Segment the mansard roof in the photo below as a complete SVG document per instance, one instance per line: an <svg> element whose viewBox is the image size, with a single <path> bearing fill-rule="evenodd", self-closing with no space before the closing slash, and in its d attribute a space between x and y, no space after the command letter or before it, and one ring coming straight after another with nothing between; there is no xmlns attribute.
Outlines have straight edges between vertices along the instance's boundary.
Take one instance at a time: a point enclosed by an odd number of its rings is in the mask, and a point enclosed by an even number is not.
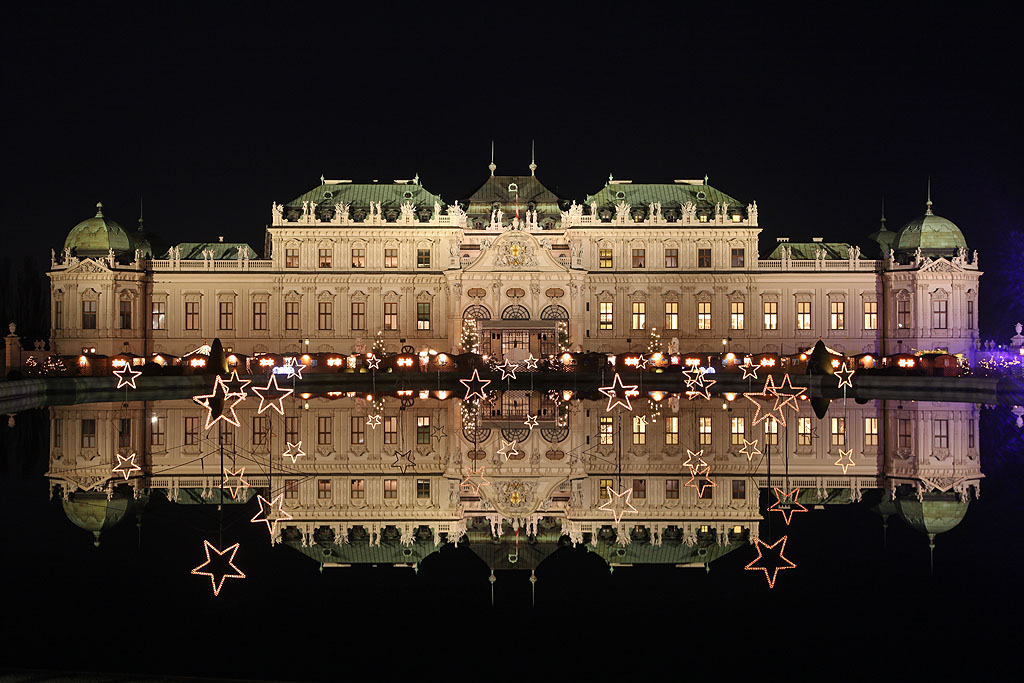
<svg viewBox="0 0 1024 683"><path fill-rule="evenodd" d="M534 176L495 175L491 177L466 200L468 205L467 213L471 215L478 214L490 214L495 202L500 203L503 212L507 214L515 210L517 194L521 211L525 210L529 203L534 202L538 214L556 214L560 213L562 199L544 185ZM513 184L518 191L513 191L509 189Z"/></svg>
<svg viewBox="0 0 1024 683"><path fill-rule="evenodd" d="M745 211L745 203L709 185L686 182L662 183L634 183L630 181L610 181L600 191L587 197L585 204L595 203L599 206L613 206L623 200L632 207L645 207L653 203L660 203L663 210L678 207L689 202L696 205L698 212L713 212L716 204L724 203L731 208L738 208Z"/></svg>
<svg viewBox="0 0 1024 683"><path fill-rule="evenodd" d="M790 251L790 260L815 260L816 249L820 248L825 251L825 259L832 259L845 260L850 258L851 244L843 242L813 242L780 242L773 251L768 255L766 259L782 259L782 248L787 247Z"/></svg>
<svg viewBox="0 0 1024 683"><path fill-rule="evenodd" d="M255 251L246 243L225 242L184 242L175 245L180 251L179 258L184 260L195 259L204 259L203 252L207 250L213 250L215 260L233 260L238 258L240 251L244 257L251 259L259 258ZM170 258L170 248L161 258L166 259Z"/></svg>
<svg viewBox="0 0 1024 683"><path fill-rule="evenodd" d="M353 208L357 207L364 208L369 206L371 202L380 203L383 208L399 208L403 203L410 202L417 207L423 206L432 208L435 202L444 205L441 197L427 190L416 180L385 183L354 183L347 181L326 181L285 204L286 210L300 210L305 202L311 202L317 205L332 206L337 203L346 203Z"/></svg>

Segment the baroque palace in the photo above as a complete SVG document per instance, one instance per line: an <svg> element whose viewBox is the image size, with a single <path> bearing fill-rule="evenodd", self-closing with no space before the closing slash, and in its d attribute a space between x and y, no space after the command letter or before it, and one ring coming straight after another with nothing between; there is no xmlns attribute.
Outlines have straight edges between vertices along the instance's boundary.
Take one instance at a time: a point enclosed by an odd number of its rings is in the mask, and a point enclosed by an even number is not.
<svg viewBox="0 0 1024 683"><path fill-rule="evenodd" d="M50 348L61 354L185 354L215 336L238 354L297 352L344 353L368 349L379 331L387 347L458 351L468 319L478 335L476 350L498 357L548 354L563 349L610 352L644 349L655 330L667 348L691 352L731 351L791 354L810 347L819 337L839 353L898 353L940 349L967 355L977 341L978 261L955 224L927 210L895 232L882 227L860 239L791 242L784 237L765 258L758 251L759 217L756 202L744 203L698 179L648 185L614 178L580 204L555 195L533 175L497 176L492 161L490 178L465 201L446 204L415 178L388 183L327 180L286 204L274 203L261 257L249 244L223 240L179 243L158 251L143 229L126 230L101 211L73 228L51 263L52 324Z"/></svg>

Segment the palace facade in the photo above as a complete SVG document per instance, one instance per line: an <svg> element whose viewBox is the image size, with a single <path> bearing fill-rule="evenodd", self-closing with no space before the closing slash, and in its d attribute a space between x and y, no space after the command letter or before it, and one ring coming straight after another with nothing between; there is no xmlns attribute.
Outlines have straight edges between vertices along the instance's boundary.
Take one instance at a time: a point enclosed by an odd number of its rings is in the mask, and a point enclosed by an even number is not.
<svg viewBox="0 0 1024 683"><path fill-rule="evenodd" d="M665 347L688 352L718 351L792 353L810 347L819 337L838 352L887 354L939 349L967 354L978 340L978 262L956 225L928 210L893 233L884 226L860 239L825 237L799 243L780 238L773 252L760 255L758 204L742 202L701 180L648 184L612 179L581 203L555 195L534 176L494 176L493 163L490 178L464 201L446 204L416 179L386 183L327 180L287 204L274 204L261 256L248 244L212 237L210 242L187 242L156 250L144 230L126 230L101 211L73 228L51 264L52 327L49 348L66 355L83 352L182 355L215 336L238 353L296 352L307 339L306 351L343 353L368 349L379 331L390 351L406 346L459 352L467 326L474 330L477 350L497 356L552 353L562 349L614 352L644 349L655 332Z"/></svg>

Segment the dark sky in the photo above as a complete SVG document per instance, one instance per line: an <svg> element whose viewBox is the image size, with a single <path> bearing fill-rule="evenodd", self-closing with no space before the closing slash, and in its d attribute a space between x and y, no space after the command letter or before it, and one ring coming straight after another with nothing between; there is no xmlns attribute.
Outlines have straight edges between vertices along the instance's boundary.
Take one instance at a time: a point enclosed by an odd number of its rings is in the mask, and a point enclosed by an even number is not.
<svg viewBox="0 0 1024 683"><path fill-rule="evenodd" d="M1007 285L995 268L1004 236L1018 227L1021 143L1014 116L1021 93L1018 45L1010 16L931 7L782 10L777 6L755 11L593 2L584 9L509 4L446 15L436 2L405 10L381 3L381 11L320 4L286 11L236 7L83 4L19 7L9 12L3 49L5 234L19 237L13 255L43 259L100 200L125 227L135 225L141 194L148 227L166 240L240 239L261 247L271 201L288 201L318 183L319 176L360 180L419 177L448 201L468 195L486 178L490 139L496 140L498 173L526 173L531 139L537 139L538 175L562 194L580 200L603 185L609 172L642 182L709 176L712 184L744 201L758 200L765 252L779 235L854 240L876 229L883 194L893 229L922 212L927 176L931 175L936 212L958 223L984 267L982 325L1001 336L1023 311L991 297Z"/></svg>

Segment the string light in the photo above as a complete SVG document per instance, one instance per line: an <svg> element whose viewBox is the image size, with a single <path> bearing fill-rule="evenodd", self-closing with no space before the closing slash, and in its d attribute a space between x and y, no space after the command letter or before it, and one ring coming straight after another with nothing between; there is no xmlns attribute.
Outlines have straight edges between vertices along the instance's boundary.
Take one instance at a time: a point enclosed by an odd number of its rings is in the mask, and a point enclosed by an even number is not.
<svg viewBox="0 0 1024 683"><path fill-rule="evenodd" d="M474 368L472 375L470 379L460 379L459 382L463 384L467 390L464 400L468 400L476 395L481 399L487 399L483 391L491 382L491 380L481 380L479 376L478 370Z"/></svg>
<svg viewBox="0 0 1024 683"><path fill-rule="evenodd" d="M685 392L689 400L694 400L698 395L706 400L710 401L710 387L716 383L716 380L707 379L702 371L698 369L697 375L689 386L690 388Z"/></svg>
<svg viewBox="0 0 1024 683"><path fill-rule="evenodd" d="M227 391L226 396L241 396L243 399L247 397L245 390L252 382L252 380L244 380L240 379L237 369L232 371L230 379L224 383Z"/></svg>
<svg viewBox="0 0 1024 683"><path fill-rule="evenodd" d="M531 353L524 361L524 367L526 370L530 370L534 371L537 370L538 364L540 359L534 357Z"/></svg>
<svg viewBox="0 0 1024 683"><path fill-rule="evenodd" d="M800 408L797 401L805 396L806 387L794 387L791 383L790 375L786 373L781 384L773 389L776 399L775 410L781 415L782 408L788 405L798 412ZM785 425L785 420L783 419L781 424Z"/></svg>
<svg viewBox="0 0 1024 683"><path fill-rule="evenodd" d="M282 457L290 457L292 462L294 465L299 457L304 457L306 454L301 447L302 441L300 440L296 443L286 442L286 449L282 456Z"/></svg>
<svg viewBox="0 0 1024 683"><path fill-rule="evenodd" d="M400 469L400 471L404 474L409 467L415 467L415 463L413 459L411 450L403 452L397 451L394 451L395 461L392 466Z"/></svg>
<svg viewBox="0 0 1024 683"><path fill-rule="evenodd" d="M208 541L204 539L204 548L206 555L206 561L190 571L194 575L210 576L214 597L218 596L226 578L235 578L242 579L246 578L245 574L234 565L234 558L240 544L236 542L222 551L219 550ZM227 571L219 572L210 570L206 571L199 571L213 563L210 553L211 549L219 560L229 553L231 554L227 559L227 567L237 573L231 573Z"/></svg>
<svg viewBox="0 0 1024 683"><path fill-rule="evenodd" d="M113 374L118 377L117 389L124 387L129 387L132 389L136 389L135 379L144 373L136 370L126 361L122 368L114 371Z"/></svg>
<svg viewBox="0 0 1024 683"><path fill-rule="evenodd" d="M764 388L759 392L744 392L743 394L756 408L755 416L752 422L752 426L756 425L770 416L778 412L777 420L785 427L785 418L784 414L778 406L768 411L762 412L762 406L758 399L765 401L779 398L774 383L773 377L769 374L766 378Z"/></svg>
<svg viewBox="0 0 1024 683"><path fill-rule="evenodd" d="M528 415L524 421L524 425L528 427L531 432L533 428L538 426L538 420L536 415Z"/></svg>
<svg viewBox="0 0 1024 683"><path fill-rule="evenodd" d="M366 357L367 357L367 362L366 364L369 369L378 370L381 361L382 360L372 353L368 353Z"/></svg>
<svg viewBox="0 0 1024 683"><path fill-rule="evenodd" d="M787 493L775 486L772 487L777 499L768 509L769 512L781 512L787 526L791 523L792 515L796 512L808 512L807 508L796 500L801 489L797 487Z"/></svg>
<svg viewBox="0 0 1024 683"><path fill-rule="evenodd" d="M606 408L606 412L611 411L615 406L624 406L628 411L632 410L629 398L629 392L637 390L638 385L623 385L620 375L616 372L613 379L613 384L609 387L603 387L599 388L599 392L609 398L608 404ZM618 396L617 388L623 390L623 397Z"/></svg>
<svg viewBox="0 0 1024 683"><path fill-rule="evenodd" d="M292 515L283 509L283 499L284 493L280 493L270 501L258 493L257 498L261 510L251 519L251 523L266 523L272 543L277 527L279 521L292 519ZM277 509L275 513L275 505Z"/></svg>
<svg viewBox="0 0 1024 683"><path fill-rule="evenodd" d="M288 378L296 378L302 381L302 370L306 368L306 365L298 363L298 358L290 357L286 359L285 367L288 373Z"/></svg>
<svg viewBox="0 0 1024 683"><path fill-rule="evenodd" d="M839 449L840 457L834 464L842 468L843 474L847 474L848 468L856 465L852 458L852 449L846 450Z"/></svg>
<svg viewBox="0 0 1024 683"><path fill-rule="evenodd" d="M620 522L623 515L627 513L638 514L638 511L630 502L633 490L631 487L620 493L617 492L609 486L605 488L609 495L609 499L597 509L612 512L616 525Z"/></svg>
<svg viewBox="0 0 1024 683"><path fill-rule="evenodd" d="M496 365L494 369L501 371L502 375L501 380L512 379L516 379L515 371L519 369L519 365L510 363L509 359L506 358L501 365Z"/></svg>
<svg viewBox="0 0 1024 683"><path fill-rule="evenodd" d="M227 490L233 499L237 499L240 490L248 489L250 485L244 478L244 473L245 467L241 467L236 473L225 467L224 470L224 480L220 488ZM237 481L233 484L229 483L230 478L234 477Z"/></svg>
<svg viewBox="0 0 1024 683"><path fill-rule="evenodd" d="M122 474L126 482L134 472L141 471L141 468L137 465L135 463L136 454L134 452L127 457L116 454L118 461L117 466L112 469L112 473Z"/></svg>
<svg viewBox="0 0 1024 683"><path fill-rule="evenodd" d="M278 386L276 375L271 374L266 387L253 387L253 392L260 397L260 405L258 409L258 414L262 414L267 408L272 408L277 411L280 415L284 416L283 400L293 393L293 389L282 389Z"/></svg>
<svg viewBox="0 0 1024 683"><path fill-rule="evenodd" d="M683 464L690 469L692 475L700 469L708 467L708 463L703 459L703 449L694 452L691 450L687 449L688 459Z"/></svg>
<svg viewBox="0 0 1024 683"><path fill-rule="evenodd" d="M374 429L381 424L382 418L381 414L372 414L368 416L367 421L368 426L372 429Z"/></svg>
<svg viewBox="0 0 1024 683"><path fill-rule="evenodd" d="M479 496L481 487L491 485L489 481L485 479L484 475L485 465L480 465L479 469L470 468L466 468L466 478L461 482L460 486L469 486L473 491L475 495ZM473 479L479 479L479 483L475 483Z"/></svg>
<svg viewBox="0 0 1024 683"><path fill-rule="evenodd" d="M739 367L743 373L742 379L751 379L758 380L757 373L761 366L760 365L751 363L749 357L747 357L744 364Z"/></svg>
<svg viewBox="0 0 1024 683"><path fill-rule="evenodd" d="M747 456L749 463L755 455L761 455L761 451L757 448L758 440L748 441L743 437L744 448L740 449L739 453Z"/></svg>
<svg viewBox="0 0 1024 683"><path fill-rule="evenodd" d="M855 373L855 370L847 368L846 362L843 362L840 370L838 370L834 373L839 379L838 388L848 387L852 389L852 377Z"/></svg>
<svg viewBox="0 0 1024 683"><path fill-rule="evenodd" d="M698 498L703 498L705 489L718 486L709 476L710 468L706 463L703 467L691 468L691 478L683 487L695 488ZM697 477L702 477L698 482Z"/></svg>
<svg viewBox="0 0 1024 683"><path fill-rule="evenodd" d="M788 536L783 536L773 544L769 545L759 538L755 539L754 545L758 552L758 556L744 567L745 570L763 570L768 583L769 588L774 588L776 577L779 570L796 568L796 564L784 557L784 552ZM770 575L767 566L757 564L764 556L761 548L772 551L781 545L777 553L779 561L786 564L781 566L777 564L773 566L773 571Z"/></svg>
<svg viewBox="0 0 1024 683"><path fill-rule="evenodd" d="M505 441L502 437L501 441L502 447L495 452L499 455L503 456L505 461L507 461L520 453L515 447L517 440L512 440L511 442Z"/></svg>
<svg viewBox="0 0 1024 683"><path fill-rule="evenodd" d="M209 430L213 425L222 420L236 427L240 424L234 409L237 404L243 400L242 396L228 394L228 390L221 376L216 376L212 394L194 396L192 400L207 410L205 425L205 429Z"/></svg>

